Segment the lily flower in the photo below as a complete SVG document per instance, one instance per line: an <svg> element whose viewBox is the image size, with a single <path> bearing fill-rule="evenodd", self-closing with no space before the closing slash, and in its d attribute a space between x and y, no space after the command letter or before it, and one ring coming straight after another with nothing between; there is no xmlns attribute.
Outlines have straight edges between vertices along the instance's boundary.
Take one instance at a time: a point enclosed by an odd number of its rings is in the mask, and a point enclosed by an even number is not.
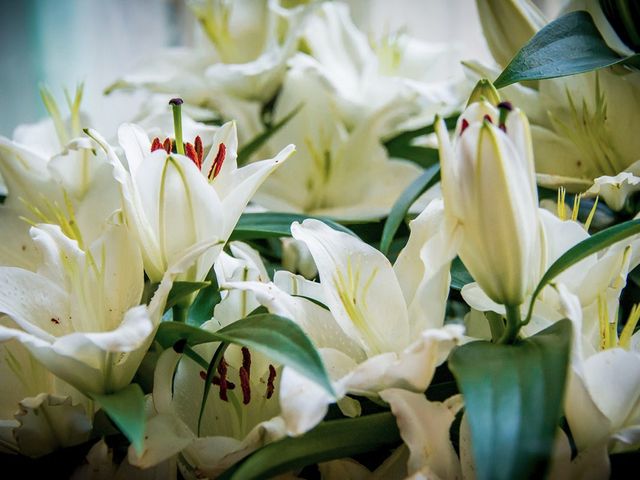
<svg viewBox="0 0 640 480"><path fill-rule="evenodd" d="M35 359L23 345L16 341L11 341L0 344L0 376L3 381L3 387L0 391L0 452L37 457L47 454L57 449L85 443L89 438L92 425L91 419L93 414L90 400L52 374L40 363ZM3 324L9 323L4 319Z"/></svg>
<svg viewBox="0 0 640 480"><path fill-rule="evenodd" d="M315 384L288 368L284 369L280 384L280 401L288 433L298 435L315 426L324 416L330 403L336 401L345 414L352 416L360 414L360 405L346 393L376 397L381 390L394 387L423 392L431 380L435 367L443 362L462 334L460 325L443 325L449 282L449 265L455 251L447 231L442 227L443 213L442 202L434 201L411 225L412 230L410 240L393 267L381 253L350 235L336 231L316 220L305 220L302 224L292 223L292 235L307 245L317 266L321 280L319 284L283 271L276 272L273 284L254 282L228 282L224 287L254 292L257 300L271 311L296 321L315 343L331 376L336 398L332 398Z"/></svg>
<svg viewBox="0 0 640 480"><path fill-rule="evenodd" d="M12 267L0 267L0 311L10 317L14 324L0 326L0 341L19 340L35 358L54 374L84 393L107 393L116 391L129 384L153 337L174 278L192 264L213 242L197 245L178 262L168 269L149 306L139 304L142 296L144 280L142 258L136 240L126 228L115 225L85 250L81 249L76 241L65 236L58 226L44 224L31 228L31 236L44 257L38 272Z"/></svg>
<svg viewBox="0 0 640 480"><path fill-rule="evenodd" d="M629 108L640 100L639 75L637 71L614 67L572 76L531 82L526 85L512 85L504 89L506 95L517 102L526 112L532 123L531 131L536 161L537 180L540 185L553 188L563 186L570 192L588 192L593 195L599 195L612 209L622 210L630 194L640 189L640 141L631 129L637 122L637 109ZM477 1L485 36L496 61L504 67L508 61L528 39L521 36L524 31L534 33L545 25L535 6L527 0L490 1ZM577 10L586 10L591 14L598 29L609 46L624 56L633 53L616 34L606 17L599 2L590 0L576 0L568 3L561 13ZM468 61L467 67L480 76L494 79L498 74L497 70ZM504 21L510 17L515 21Z"/></svg>
<svg viewBox="0 0 640 480"><path fill-rule="evenodd" d="M30 224L47 223L60 225L66 235L74 238L82 244L89 244L98 238L106 229L106 221L118 207L118 193L108 165L103 156L96 154L93 143L88 139L79 139L82 116L80 110L82 91L81 86L76 92L73 102L69 100L70 118L65 120L51 94L43 89L42 96L51 118L31 125L22 125L16 128L12 140L0 136L0 171L8 190L6 199L0 207L0 217L3 227L0 231L0 264L21 267L36 270L40 257L29 235Z"/></svg>
<svg viewBox="0 0 640 480"><path fill-rule="evenodd" d="M447 217L456 225L461 236L459 254L471 274L490 298L497 303L518 306L534 287L538 277L542 252L540 221L538 217L538 199L533 167L533 156L528 121L523 113L507 104L501 104L499 109L484 100L472 104L461 116L456 127L454 143L450 142L449 135L442 119L437 120L436 131L439 139L442 176L442 189Z"/></svg>
<svg viewBox="0 0 640 480"><path fill-rule="evenodd" d="M133 448L129 452L129 462L145 469L177 456L183 468L197 476L215 477L245 456L267 443L284 437L286 433L280 411L278 387L282 370L279 365L273 365L264 355L246 348L232 345L228 347L214 377L201 421L199 414L205 386L207 365L220 344L214 343L194 347L198 360L169 348L161 354L156 368L153 395L153 408L148 423L142 455L138 456ZM239 242L230 242L231 255L222 252L215 265L218 281L246 281L267 282L269 277L258 253L247 245ZM213 331L245 317L259 305L252 292L237 290L225 290L223 300L216 305L213 318L201 327L206 330Z"/></svg>
<svg viewBox="0 0 640 480"><path fill-rule="evenodd" d="M271 159L258 162L238 169L236 160L237 138L235 124L230 122L222 126L216 133L209 153L205 158L202 140L197 136L193 143L183 143L181 131L180 100L175 98L174 107L176 114L176 140L155 138L152 142L141 128L132 124L123 124L118 131L119 141L127 157L128 171L105 139L92 129L87 132L105 151L120 189L124 216L142 248L145 270L153 283L160 280L170 264L183 255L187 249L206 239L215 238L225 241L230 235L245 207L262 182L295 150L291 144ZM219 246L199 258L197 265L179 278L194 281L203 280L223 246Z"/></svg>

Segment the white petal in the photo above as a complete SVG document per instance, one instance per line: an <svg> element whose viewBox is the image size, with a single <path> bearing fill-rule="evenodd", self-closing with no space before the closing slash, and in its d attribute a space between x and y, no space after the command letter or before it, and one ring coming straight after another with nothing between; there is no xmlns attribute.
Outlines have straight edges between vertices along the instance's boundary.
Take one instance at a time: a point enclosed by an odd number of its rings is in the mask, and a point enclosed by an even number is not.
<svg viewBox="0 0 640 480"><path fill-rule="evenodd" d="M339 324L346 333L359 342L367 352L399 351L409 343L409 331L408 316L401 289L394 272L386 257L365 243L345 233L336 231L317 220L305 220L302 225L295 223L290 227L294 238L304 241L311 252L319 271L328 306Z"/></svg>
<svg viewBox="0 0 640 480"><path fill-rule="evenodd" d="M409 475L426 467L441 478L452 479L461 479L462 475L458 459L449 437L449 429L461 404L449 405L438 402L431 402L426 399L423 393L413 393L397 389L391 389L381 392L381 397L390 404L392 412L396 417L401 436L411 452L408 464Z"/></svg>

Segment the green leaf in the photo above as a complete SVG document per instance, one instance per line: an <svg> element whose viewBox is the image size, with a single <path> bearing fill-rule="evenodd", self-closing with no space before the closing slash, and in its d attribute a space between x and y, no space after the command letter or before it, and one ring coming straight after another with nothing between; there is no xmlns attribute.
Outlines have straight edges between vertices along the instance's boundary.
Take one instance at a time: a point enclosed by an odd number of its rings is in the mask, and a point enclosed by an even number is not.
<svg viewBox="0 0 640 480"><path fill-rule="evenodd" d="M434 165L425 171L408 186L403 192L393 206L384 225L383 231L380 244L380 250L383 254L387 255L392 241L399 227L403 221L410 207L418 198L421 195L440 180L440 172L439 165Z"/></svg>
<svg viewBox="0 0 640 480"><path fill-rule="evenodd" d="M635 64L639 59L639 55L634 55L624 58L609 48L596 27L589 13L582 11L575 11L562 16L541 29L514 57L494 83L496 88L501 88L520 81L529 80L535 80L572 75L591 71L621 63Z"/></svg>
<svg viewBox="0 0 640 480"><path fill-rule="evenodd" d="M398 158L408 160L424 168L428 168L439 162L439 154L438 149L408 144L404 144L402 145L394 145L388 152L389 156L393 158Z"/></svg>
<svg viewBox="0 0 640 480"><path fill-rule="evenodd" d="M194 293L210 285L210 282L198 282L178 281L173 283L173 285L167 299L165 307L165 312L174 306L180 303Z"/></svg>
<svg viewBox="0 0 640 480"><path fill-rule="evenodd" d="M186 323L190 325L199 326L212 318L215 305L216 305L221 301L221 297L217 280L213 267L207 276L209 284L198 292L198 294L189 308Z"/></svg>
<svg viewBox="0 0 640 480"><path fill-rule="evenodd" d="M123 434L129 439L138 454L142 453L144 439L146 418L145 409L145 401L143 392L139 385L135 384L131 384L119 391L111 394L91 394L92 398L99 403L101 407L118 427Z"/></svg>
<svg viewBox="0 0 640 480"><path fill-rule="evenodd" d="M565 318L536 335L512 345L496 344L484 341L472 342L454 350L449 360L449 367L456 378L465 400L466 414L470 426L476 470L478 480L543 478L547 468L557 426L560 419L571 340L571 322Z"/></svg>
<svg viewBox="0 0 640 480"><path fill-rule="evenodd" d="M395 418L390 412L385 412L352 419L343 419L324 422L302 436L284 439L265 446L222 474L218 480L248 480L270 478L279 474L297 470L307 465L351 456L398 445L401 441Z"/></svg>
<svg viewBox="0 0 640 480"><path fill-rule="evenodd" d="M164 322L160 324L156 337L157 341L165 348L169 348L179 341L184 339L191 347L202 343L219 342L226 342L246 346L261 352L276 362L289 366L321 386L332 395L334 394L329 378L317 350L299 326L290 320L280 316L271 314L256 314L237 321L215 332L211 332L186 324L175 322Z"/></svg>
<svg viewBox="0 0 640 480"><path fill-rule="evenodd" d="M467 284L474 282L474 280L459 257L456 257L452 262L450 271L451 275L451 288L456 290L460 290Z"/></svg>
<svg viewBox="0 0 640 480"><path fill-rule="evenodd" d="M266 130L258 135L247 144L242 147L238 152L237 161L238 166L241 166L247 163L252 155L264 145L269 139L292 119L302 108L302 104L295 108L276 124L267 126Z"/></svg>
<svg viewBox="0 0 640 480"><path fill-rule="evenodd" d="M290 226L294 221L301 222L308 218L315 218L322 221L337 230L356 236L351 230L327 218L310 216L299 214L266 212L262 213L246 213L241 216L229 240L251 240L278 237L291 237Z"/></svg>
<svg viewBox="0 0 640 480"><path fill-rule="evenodd" d="M536 298L541 292L553 279L573 265L595 253L629 237L640 233L640 220L630 220L598 232L569 249L554 262L547 270L533 292L529 309L525 322L526 323L530 320L533 310Z"/></svg>

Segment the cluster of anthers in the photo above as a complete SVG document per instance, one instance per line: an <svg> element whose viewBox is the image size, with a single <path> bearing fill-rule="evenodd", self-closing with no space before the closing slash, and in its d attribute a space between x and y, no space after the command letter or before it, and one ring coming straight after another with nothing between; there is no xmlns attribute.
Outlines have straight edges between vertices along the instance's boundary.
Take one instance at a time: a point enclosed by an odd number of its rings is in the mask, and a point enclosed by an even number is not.
<svg viewBox="0 0 640 480"><path fill-rule="evenodd" d="M181 106L183 102L181 98L174 98L168 103L172 106L174 117L174 122L175 140L166 137L163 142L157 137L153 139L151 146L151 152L159 150L164 150L167 154L176 153L187 156L196 166L201 171L204 160L204 149L202 140L200 136L196 136L193 143L183 142L182 137ZM217 177L223 165L226 154L226 147L224 143L220 143L214 160L207 173L207 177L210 181Z"/></svg>
<svg viewBox="0 0 640 480"><path fill-rule="evenodd" d="M506 118L509 112L513 111L513 107L511 103L507 101L498 104L497 107L499 111L498 127L506 133ZM464 132L469 126L469 122L465 119L462 119L460 131L460 137ZM483 116L483 120L489 123L493 123L493 118L487 114Z"/></svg>
<svg viewBox="0 0 640 480"><path fill-rule="evenodd" d="M244 406L251 402L251 386L250 382L251 364L251 355L248 347L242 347L242 365L238 371L242 393ZM218 364L217 369L217 374L212 377L212 384L219 387L219 396L221 400L228 401L228 391L236 389L236 384L228 379L228 365L223 356ZM269 374L267 379L265 397L269 399L273 396L275 389L276 370L274 366L269 363ZM207 374L203 369L200 373L200 377L206 382Z"/></svg>

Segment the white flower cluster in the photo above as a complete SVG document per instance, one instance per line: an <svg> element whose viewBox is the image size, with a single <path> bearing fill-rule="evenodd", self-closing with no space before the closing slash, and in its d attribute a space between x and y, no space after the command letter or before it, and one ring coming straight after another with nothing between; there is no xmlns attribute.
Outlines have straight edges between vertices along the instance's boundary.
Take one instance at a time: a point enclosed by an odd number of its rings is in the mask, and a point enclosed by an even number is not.
<svg viewBox="0 0 640 480"><path fill-rule="evenodd" d="M609 455L640 447L640 348L638 299L623 302L624 291L639 292L627 277L640 263L640 239L629 234L587 253L546 282L547 275L570 252L603 238L588 234L598 210L596 201L586 222L577 221L581 200L598 193L611 210L629 209L637 183L638 141L630 131L639 106L637 70L608 70L505 88L506 102L487 81L471 92L468 81L442 77L436 65L450 50L397 34L372 43L353 23L346 6L337 2L191 0L190 5L207 38L200 46L170 50L121 79L111 89L145 89L152 94L139 122L120 125L116 139L103 138L80 112L81 87L64 117L48 91L42 94L51 119L17 128L13 139L0 138L0 173L6 187L0 213L0 452L35 458L87 444L72 478L195 478L225 477L277 441L283 457L294 460L295 445L331 423L391 411L400 436L396 444L366 440L387 460L361 464L327 448L319 459L307 450L323 478L481 478L470 393L457 385L448 369L451 353L478 343L515 349L568 318L572 328L563 406L564 428L557 427L548 462L552 478L597 478L610 472ZM477 1L492 52L503 67L515 53L545 22L529 1ZM258 315L290 322L296 349L308 340L327 378L326 386L286 359L296 355L286 350L271 356L266 334L233 341L223 336ZM413 191L429 171L408 158L391 158L389 142L416 133L406 148L439 155L440 188ZM413 218L384 253L378 248L394 217ZM537 185L561 187L555 214L541 207ZM139 416L118 405L134 385L146 394ZM434 400L429 385L444 371L454 390ZM167 346L160 337L164 326L192 332ZM132 442L122 460L109 437L122 433ZM468 62L469 71L493 77L492 69ZM462 285L455 268L463 263L469 277ZM577 194L571 213L565 203L567 190ZM274 219L288 218L286 235ZM305 463L290 463L297 476ZM106 429L104 412L114 421ZM437 140L438 150L423 146Z"/></svg>

